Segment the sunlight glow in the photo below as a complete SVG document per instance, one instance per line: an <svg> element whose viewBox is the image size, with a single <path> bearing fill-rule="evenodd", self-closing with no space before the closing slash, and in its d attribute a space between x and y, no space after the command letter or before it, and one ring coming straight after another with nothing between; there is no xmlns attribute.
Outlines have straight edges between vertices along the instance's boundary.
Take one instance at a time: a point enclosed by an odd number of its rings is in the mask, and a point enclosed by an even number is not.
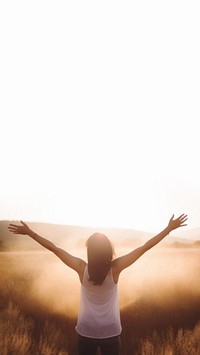
<svg viewBox="0 0 200 355"><path fill-rule="evenodd" d="M2 52L1 61L1 101L2 133L0 142L2 171L0 189L0 219L19 219L76 225L104 227L123 227L151 231L156 231L165 226L172 214L189 213L189 228L200 226L199 211L200 200L199 137L199 114L200 51L197 45L200 26L198 15L198 2L169 1L165 3L154 1L116 3L112 1L97 3L91 1L63 2L36 1L31 4L21 0L11 6L4 1L0 6L0 24L3 35L1 41Z"/></svg>

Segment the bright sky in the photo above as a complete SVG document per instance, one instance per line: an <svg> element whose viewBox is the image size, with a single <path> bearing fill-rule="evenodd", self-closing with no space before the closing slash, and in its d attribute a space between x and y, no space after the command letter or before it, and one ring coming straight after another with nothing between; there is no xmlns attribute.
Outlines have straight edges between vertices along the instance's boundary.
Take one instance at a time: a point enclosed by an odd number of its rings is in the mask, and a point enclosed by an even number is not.
<svg viewBox="0 0 200 355"><path fill-rule="evenodd" d="M172 214L189 213L188 229L200 226L200 135L199 131L200 111L200 49L199 45L200 23L200 1L86 1L10 1L2 0L0 6L0 39L1 53L0 60L1 132L0 219L16 219L87 226L132 228L152 232L164 228Z"/></svg>

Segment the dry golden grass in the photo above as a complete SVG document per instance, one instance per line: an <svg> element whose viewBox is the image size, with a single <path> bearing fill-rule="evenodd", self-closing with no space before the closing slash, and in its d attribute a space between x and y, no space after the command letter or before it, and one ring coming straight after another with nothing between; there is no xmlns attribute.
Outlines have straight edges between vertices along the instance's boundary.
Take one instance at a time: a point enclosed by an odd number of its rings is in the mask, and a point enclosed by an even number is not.
<svg viewBox="0 0 200 355"><path fill-rule="evenodd" d="M140 354L143 355L175 355L179 354L184 355L196 355L200 354L200 322L191 330L187 329L185 330L181 328L179 329L177 335L172 328L169 328L165 334L161 336L155 331L152 336L142 340Z"/></svg>
<svg viewBox="0 0 200 355"><path fill-rule="evenodd" d="M43 322L39 322L39 328L36 321L30 317L24 316L21 312L19 308L11 302L9 302L7 308L1 311L0 316L0 335L1 333L0 342L1 355L5 355L9 354L16 355L26 355L31 354L35 355L39 354L44 355L51 355L55 354L70 355L66 350L66 345L62 345L63 341L62 339L63 335L60 329L54 324L47 319Z"/></svg>
<svg viewBox="0 0 200 355"><path fill-rule="evenodd" d="M170 251L170 260L166 251L153 253L141 260L130 272L125 274L120 283L121 311L123 331L121 336L122 342L122 355L200 355L200 305L199 272L200 266L199 251ZM47 253L0 253L0 355L76 355L75 345L76 341L76 334L74 329L76 320L78 296L78 278L52 255ZM165 274L164 281L161 275ZM74 308L74 312L70 311Z"/></svg>
<svg viewBox="0 0 200 355"><path fill-rule="evenodd" d="M58 329L55 323L47 319L44 322L40 323L36 335L36 325L35 320L29 317L25 317L17 306L9 302L8 306L0 314L1 318L0 325L0 347L2 355L6 355L10 354L15 355L26 355L30 354L37 355L74 355L76 354L75 350L67 351L63 338L68 335ZM121 354L132 355L196 355L200 354L200 321L192 330L180 328L177 333L170 327L165 332L160 334L154 330L152 335L145 338L141 338L138 347L134 350L129 345L125 353L123 349ZM130 345L133 335L130 328L129 335Z"/></svg>

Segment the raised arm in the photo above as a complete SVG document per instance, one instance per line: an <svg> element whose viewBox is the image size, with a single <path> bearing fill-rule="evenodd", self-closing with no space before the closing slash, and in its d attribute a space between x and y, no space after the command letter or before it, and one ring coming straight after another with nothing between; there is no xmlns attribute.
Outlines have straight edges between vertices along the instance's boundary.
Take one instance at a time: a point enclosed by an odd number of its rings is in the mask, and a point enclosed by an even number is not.
<svg viewBox="0 0 200 355"><path fill-rule="evenodd" d="M152 238L143 245L142 246L137 248L128 254L125 255L114 260L113 259L112 267L117 279L121 271L131 265L147 251L153 247L157 244L163 239L173 230L186 225L188 225L184 223L187 221L187 215L183 214L176 219L174 219L174 214L171 218L166 228L157 235L156 236Z"/></svg>
<svg viewBox="0 0 200 355"><path fill-rule="evenodd" d="M21 224L22 225L9 224L8 228L10 232L14 234L18 234L27 235L30 237L42 246L52 252L58 257L68 266L73 269L78 273L80 278L82 277L82 274L86 263L81 259L77 257L75 257L68 253L64 250L56 246L55 244L41 236L37 234L32 230L31 230L27 224L20 220Z"/></svg>

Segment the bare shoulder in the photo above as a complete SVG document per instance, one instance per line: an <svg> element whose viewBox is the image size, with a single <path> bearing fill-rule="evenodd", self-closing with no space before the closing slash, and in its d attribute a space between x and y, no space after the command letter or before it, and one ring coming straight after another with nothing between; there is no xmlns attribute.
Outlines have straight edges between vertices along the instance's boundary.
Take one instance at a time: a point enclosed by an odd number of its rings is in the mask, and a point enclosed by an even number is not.
<svg viewBox="0 0 200 355"><path fill-rule="evenodd" d="M119 276L122 271L126 268L130 266L147 251L147 250L146 246L142 246L140 247L139 247L129 253L119 257L113 260L111 266L112 266L113 274L113 276L114 274L117 280Z"/></svg>
<svg viewBox="0 0 200 355"><path fill-rule="evenodd" d="M118 283L120 272L119 268L117 266L117 259L116 259L112 261L111 265L113 280L116 284Z"/></svg>
<svg viewBox="0 0 200 355"><path fill-rule="evenodd" d="M55 255L60 258L61 261L63 262L69 267L75 270L79 275L80 278L83 274L86 264L86 262L80 258L72 255L64 250L56 247L53 252L54 252Z"/></svg>
<svg viewBox="0 0 200 355"><path fill-rule="evenodd" d="M81 260L79 269L78 273L81 284L82 283L85 269L86 265L87 265L86 262L80 259Z"/></svg>

